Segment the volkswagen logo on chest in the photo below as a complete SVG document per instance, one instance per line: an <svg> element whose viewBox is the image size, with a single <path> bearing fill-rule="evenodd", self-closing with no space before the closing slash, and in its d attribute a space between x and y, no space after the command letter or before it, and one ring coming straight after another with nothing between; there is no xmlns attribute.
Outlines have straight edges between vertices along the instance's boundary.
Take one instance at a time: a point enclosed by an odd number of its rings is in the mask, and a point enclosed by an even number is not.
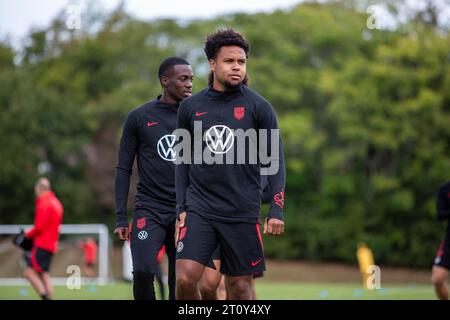
<svg viewBox="0 0 450 320"><path fill-rule="evenodd" d="M207 130L205 137L207 146L210 151L215 154L224 154L230 150L234 143L234 135L233 131L228 127L224 125L215 125Z"/></svg>
<svg viewBox="0 0 450 320"><path fill-rule="evenodd" d="M175 153L173 149L176 140L175 135L168 134L161 137L157 144L157 148L159 156L163 159L167 161L174 161L176 160Z"/></svg>

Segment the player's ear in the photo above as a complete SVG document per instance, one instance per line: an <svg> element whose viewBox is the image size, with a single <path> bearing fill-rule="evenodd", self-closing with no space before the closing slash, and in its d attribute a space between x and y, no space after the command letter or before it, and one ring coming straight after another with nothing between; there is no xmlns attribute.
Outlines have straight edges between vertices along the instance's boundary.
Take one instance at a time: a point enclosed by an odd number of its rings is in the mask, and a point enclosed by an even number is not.
<svg viewBox="0 0 450 320"><path fill-rule="evenodd" d="M162 75L160 79L160 82L163 88L167 88L169 83L169 80L167 76L166 75Z"/></svg>
<svg viewBox="0 0 450 320"><path fill-rule="evenodd" d="M217 62L213 59L210 59L209 62L210 66L210 70L213 72L215 71L216 63Z"/></svg>

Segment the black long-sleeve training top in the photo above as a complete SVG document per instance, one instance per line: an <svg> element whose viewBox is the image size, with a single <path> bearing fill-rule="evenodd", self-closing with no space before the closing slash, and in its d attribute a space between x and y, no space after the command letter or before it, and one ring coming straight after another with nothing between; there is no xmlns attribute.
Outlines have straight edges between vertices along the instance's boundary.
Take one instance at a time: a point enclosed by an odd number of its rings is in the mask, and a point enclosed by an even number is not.
<svg viewBox="0 0 450 320"><path fill-rule="evenodd" d="M201 163L181 164L176 165L176 183L177 213L195 211L212 219L229 222L256 222L259 218L261 199L261 181L260 168L269 166L258 158L256 163L249 163L249 157L248 152L253 149L258 149L263 140L258 139L257 143L246 142L246 160L244 164L230 164L206 163L203 157ZM192 137L191 146L191 158L197 158L203 154L203 150L216 157L221 156L226 157L228 152L234 152L234 161L237 157L237 130L255 129L257 134L259 129L268 129L267 148L271 151L271 129L278 129L275 113L270 103L258 94L244 85L240 85L237 89L231 92L219 92L209 87L186 99L181 103L178 112L178 128L188 130ZM267 218L274 218L283 219L284 194L285 182L285 170L283 150L280 137L278 152L273 151L271 157L280 164L278 171L274 174L267 176L267 191L270 195L271 206ZM203 139L200 152L195 148L194 130L196 121L201 122Z"/></svg>
<svg viewBox="0 0 450 320"><path fill-rule="evenodd" d="M137 154L138 175L137 192L134 205L135 209L141 207L160 212L175 213L176 204L175 187L175 170L173 146L175 142L173 131L176 128L178 105L165 104L160 101L159 97L133 110L126 116L119 148L118 161L116 168L115 185L116 211L116 227L128 227L127 210L127 201L130 183L130 178L135 157Z"/></svg>
<svg viewBox="0 0 450 320"><path fill-rule="evenodd" d="M447 226L447 232L449 232L450 230L450 181L448 181L440 186L437 193L436 203L438 219L441 220L449 220L449 224Z"/></svg>

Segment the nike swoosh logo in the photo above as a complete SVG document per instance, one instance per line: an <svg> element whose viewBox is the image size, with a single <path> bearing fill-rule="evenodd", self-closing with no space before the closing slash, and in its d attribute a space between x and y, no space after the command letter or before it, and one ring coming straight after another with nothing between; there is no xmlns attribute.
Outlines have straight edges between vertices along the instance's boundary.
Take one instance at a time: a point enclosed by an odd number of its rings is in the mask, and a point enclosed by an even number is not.
<svg viewBox="0 0 450 320"><path fill-rule="evenodd" d="M209 112L197 112L196 111L195 116L199 117L208 113Z"/></svg>
<svg viewBox="0 0 450 320"><path fill-rule="evenodd" d="M158 124L158 122L147 122L147 126L150 127Z"/></svg>
<svg viewBox="0 0 450 320"><path fill-rule="evenodd" d="M252 268L253 267L259 264L262 260L263 259L259 259L259 260L252 262L251 263Z"/></svg>

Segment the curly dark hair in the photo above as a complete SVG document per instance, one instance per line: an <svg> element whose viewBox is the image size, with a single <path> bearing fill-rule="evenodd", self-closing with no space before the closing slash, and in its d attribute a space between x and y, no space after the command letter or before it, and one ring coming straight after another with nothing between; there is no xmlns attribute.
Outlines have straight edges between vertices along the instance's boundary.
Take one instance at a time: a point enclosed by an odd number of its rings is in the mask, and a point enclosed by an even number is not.
<svg viewBox="0 0 450 320"><path fill-rule="evenodd" d="M245 52L247 57L250 50L250 45L246 38L240 33L231 28L226 29L221 29L214 33L208 35L205 41L204 50L208 60L216 59L219 51L221 47L226 46L237 46L242 48Z"/></svg>

